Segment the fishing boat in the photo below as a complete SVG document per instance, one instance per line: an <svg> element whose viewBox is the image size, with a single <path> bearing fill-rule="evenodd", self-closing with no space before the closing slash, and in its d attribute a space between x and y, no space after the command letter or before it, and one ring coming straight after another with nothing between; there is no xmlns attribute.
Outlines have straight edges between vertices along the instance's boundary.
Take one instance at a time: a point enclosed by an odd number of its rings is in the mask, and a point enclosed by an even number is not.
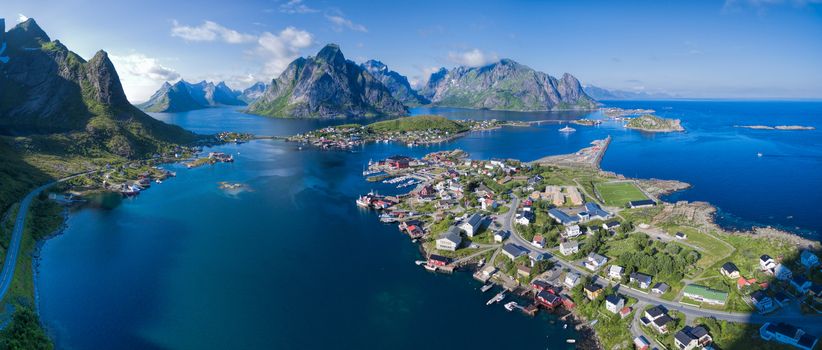
<svg viewBox="0 0 822 350"><path fill-rule="evenodd" d="M577 130L566 125L564 128L559 129L560 132L565 133L569 133L574 132Z"/></svg>
<svg viewBox="0 0 822 350"><path fill-rule="evenodd" d="M417 260L416 259L415 264L418 266L428 263L427 262L426 260Z"/></svg>
<svg viewBox="0 0 822 350"><path fill-rule="evenodd" d="M426 270L431 271L435 271L437 270L437 266L431 265L426 263L426 264L423 265Z"/></svg>
<svg viewBox="0 0 822 350"><path fill-rule="evenodd" d="M505 298L505 291L502 291L496 295L487 302L486 305L489 305L500 302L501 301Z"/></svg>
<svg viewBox="0 0 822 350"><path fill-rule="evenodd" d="M513 311L515 307L516 308L520 306L514 301L513 301L506 303L504 306L507 311Z"/></svg>
<svg viewBox="0 0 822 350"><path fill-rule="evenodd" d="M576 343L576 340L574 339L567 339L566 342L570 344L572 344Z"/></svg>
<svg viewBox="0 0 822 350"><path fill-rule="evenodd" d="M481 292L485 292L491 289L494 285L493 283L488 283L480 288Z"/></svg>
<svg viewBox="0 0 822 350"><path fill-rule="evenodd" d="M371 198L370 195L363 195L365 196L361 196L356 200L356 204L361 207L367 208L370 206L370 202Z"/></svg>

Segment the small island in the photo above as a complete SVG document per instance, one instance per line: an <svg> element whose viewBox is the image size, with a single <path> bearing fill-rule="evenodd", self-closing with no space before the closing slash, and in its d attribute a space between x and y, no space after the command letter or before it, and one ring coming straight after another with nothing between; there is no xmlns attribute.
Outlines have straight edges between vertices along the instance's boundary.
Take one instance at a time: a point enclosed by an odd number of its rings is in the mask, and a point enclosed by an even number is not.
<svg viewBox="0 0 822 350"><path fill-rule="evenodd" d="M651 114L655 113L655 110L649 109L624 109L616 107L604 107L599 110L607 117L613 119L619 119L630 116L646 114Z"/></svg>
<svg viewBox="0 0 822 350"><path fill-rule="evenodd" d="M412 146L438 143L448 141L460 136L469 131L492 130L500 127L504 124L496 120L485 120L481 121L469 120L451 120L441 116L431 115L422 115L382 121L365 125L355 124L347 124L319 129L292 136L286 139L289 141L309 144L326 149L344 149L372 142L401 142Z"/></svg>
<svg viewBox="0 0 822 350"><path fill-rule="evenodd" d="M757 125L736 125L733 127L740 128L744 128L758 130L779 130L786 131L807 130L815 130L815 127L810 126L790 125L779 125L775 126Z"/></svg>
<svg viewBox="0 0 822 350"><path fill-rule="evenodd" d="M626 128L650 132L681 132L685 130L681 125L679 119L669 119L650 114L645 114L635 118L631 118L625 126Z"/></svg>

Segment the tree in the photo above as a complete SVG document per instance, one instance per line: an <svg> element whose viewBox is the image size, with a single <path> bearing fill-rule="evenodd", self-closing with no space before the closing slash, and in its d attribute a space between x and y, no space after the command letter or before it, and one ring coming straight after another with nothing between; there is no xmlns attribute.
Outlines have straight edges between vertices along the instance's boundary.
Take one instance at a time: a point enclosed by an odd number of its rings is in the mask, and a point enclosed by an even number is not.
<svg viewBox="0 0 822 350"><path fill-rule="evenodd" d="M0 333L0 348L12 350L26 350L30 349L39 350L48 350L53 349L53 346L43 330L40 326L37 316L30 308L24 307L19 307L13 315L12 320L8 327Z"/></svg>

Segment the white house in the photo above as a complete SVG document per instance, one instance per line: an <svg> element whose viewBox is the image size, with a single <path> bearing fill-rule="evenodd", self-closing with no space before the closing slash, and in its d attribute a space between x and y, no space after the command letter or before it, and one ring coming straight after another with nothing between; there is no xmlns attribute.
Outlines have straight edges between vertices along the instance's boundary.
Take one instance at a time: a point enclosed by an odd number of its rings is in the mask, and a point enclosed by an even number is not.
<svg viewBox="0 0 822 350"><path fill-rule="evenodd" d="M494 240L496 243L500 243L505 240L508 236L508 232L506 231L504 231L500 230L502 231L497 231L494 235Z"/></svg>
<svg viewBox="0 0 822 350"><path fill-rule="evenodd" d="M605 299L605 306L608 311L616 315L624 306L624 299L617 295L608 295Z"/></svg>
<svg viewBox="0 0 822 350"><path fill-rule="evenodd" d="M579 245L577 241L567 241L565 242L561 242L559 246L560 253L564 255L564 256L568 256L573 254L579 251Z"/></svg>
<svg viewBox="0 0 822 350"><path fill-rule="evenodd" d="M785 281L791 279L792 277L792 272L789 268L782 264L778 264L774 269L774 275L777 279Z"/></svg>
<svg viewBox="0 0 822 350"><path fill-rule="evenodd" d="M440 250L444 250L453 251L457 250L461 242L461 238L459 228L452 226L449 230L438 239L436 241L436 248Z"/></svg>
<svg viewBox="0 0 822 350"><path fill-rule="evenodd" d="M584 265L588 270L594 271L606 264L608 260L607 258L601 255L594 253L590 253L587 257L585 263L584 261Z"/></svg>
<svg viewBox="0 0 822 350"><path fill-rule="evenodd" d="M473 237L479 230L482 225L483 219L482 215L475 213L465 221L459 225L459 228L465 232L468 237Z"/></svg>
<svg viewBox="0 0 822 350"><path fill-rule="evenodd" d="M609 278L619 280L622 278L622 274L624 273L624 268L620 266L616 265L611 265L609 269L608 276Z"/></svg>
<svg viewBox="0 0 822 350"><path fill-rule="evenodd" d="M546 240L545 239L542 235L536 234L538 235L535 235L531 243L533 246L541 249L545 247Z"/></svg>
<svg viewBox="0 0 822 350"><path fill-rule="evenodd" d="M569 288L572 288L578 284L580 279L580 275L574 273L568 272L565 277L563 284Z"/></svg>
<svg viewBox="0 0 822 350"><path fill-rule="evenodd" d="M482 210L491 210L496 208L498 203L494 200L490 198L482 198L480 201Z"/></svg>
<svg viewBox="0 0 822 350"><path fill-rule="evenodd" d="M810 269L818 265L819 265L819 259L817 255L812 252L808 250L804 250L801 252L800 259L801 263L807 268Z"/></svg>
<svg viewBox="0 0 822 350"><path fill-rule="evenodd" d="M579 225L572 225L567 227L563 234L563 237L572 238L580 236L582 233Z"/></svg>
<svg viewBox="0 0 822 350"><path fill-rule="evenodd" d="M776 266L776 262L768 255L762 255L759 260L760 266L762 270L771 270L775 268Z"/></svg>

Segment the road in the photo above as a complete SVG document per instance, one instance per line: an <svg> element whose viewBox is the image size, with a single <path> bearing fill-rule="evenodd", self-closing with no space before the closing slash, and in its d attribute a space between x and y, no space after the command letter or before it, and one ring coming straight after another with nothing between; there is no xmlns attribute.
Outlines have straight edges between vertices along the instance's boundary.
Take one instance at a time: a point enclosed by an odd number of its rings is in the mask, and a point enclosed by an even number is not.
<svg viewBox="0 0 822 350"><path fill-rule="evenodd" d="M668 309L680 311L691 319L699 317L711 317L721 320L725 320L733 322L761 324L767 322L783 322L792 324L800 327L811 334L822 334L822 322L807 322L807 316L803 316L797 307L785 308L779 310L776 314L764 315L756 313L742 313L705 309L667 300L629 288L618 285L614 289L622 294L631 296L644 303L663 306ZM510 221L512 216L508 216L503 226L512 228L507 242L516 244L533 251L550 254L550 260L566 269L573 271L583 276L592 276L595 283L604 287L608 286L611 282L604 278L598 278L590 271L579 266L557 258L547 249L536 248L520 236ZM518 199L514 196L512 203L517 203ZM509 212L516 211L514 206Z"/></svg>
<svg viewBox="0 0 822 350"><path fill-rule="evenodd" d="M0 301L4 298L10 287L16 267L17 260L23 235L25 222L31 202L35 196L39 195L42 191L52 186L57 183L66 181L76 177L93 173L97 171L91 171L73 175L48 183L37 188L28 193L23 199L19 207L13 230L9 247L6 254L2 272L0 272Z"/></svg>

